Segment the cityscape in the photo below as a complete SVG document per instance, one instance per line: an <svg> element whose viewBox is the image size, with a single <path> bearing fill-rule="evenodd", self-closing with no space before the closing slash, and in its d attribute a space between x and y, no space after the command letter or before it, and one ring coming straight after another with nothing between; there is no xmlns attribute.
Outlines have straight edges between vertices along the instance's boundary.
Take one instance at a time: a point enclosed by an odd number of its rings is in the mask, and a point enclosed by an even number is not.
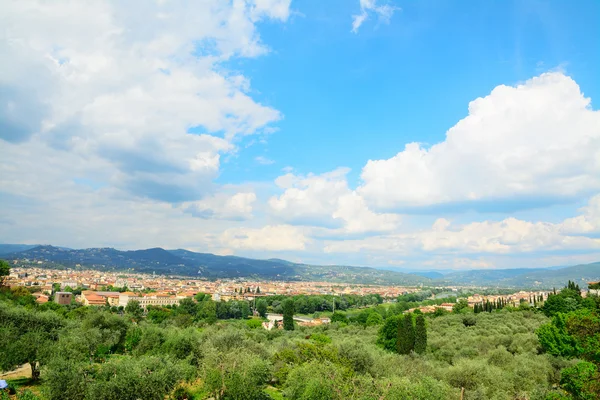
<svg viewBox="0 0 600 400"><path fill-rule="evenodd" d="M600 400L600 0L449 1L445 0L156 0L152 1L0 0L0 400Z"/></svg>

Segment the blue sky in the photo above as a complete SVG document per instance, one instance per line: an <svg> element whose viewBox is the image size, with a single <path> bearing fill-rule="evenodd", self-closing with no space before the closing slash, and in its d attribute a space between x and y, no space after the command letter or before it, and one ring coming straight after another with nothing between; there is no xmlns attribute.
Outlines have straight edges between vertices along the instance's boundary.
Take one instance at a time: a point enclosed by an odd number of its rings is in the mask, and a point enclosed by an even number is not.
<svg viewBox="0 0 600 400"><path fill-rule="evenodd" d="M48 243L72 247L113 246L119 248L167 247L264 258L277 257L296 261L425 269L500 268L574 264L600 260L600 121L596 100L600 97L600 3L593 1L432 1L334 0L323 2L278 0L189 3L171 2L139 5L99 1L92 7L61 1L52 6L34 1L0 3L3 25L8 27L0 38L0 55L7 61L0 69L0 142L8 155L0 161L0 241L6 243Z"/></svg>

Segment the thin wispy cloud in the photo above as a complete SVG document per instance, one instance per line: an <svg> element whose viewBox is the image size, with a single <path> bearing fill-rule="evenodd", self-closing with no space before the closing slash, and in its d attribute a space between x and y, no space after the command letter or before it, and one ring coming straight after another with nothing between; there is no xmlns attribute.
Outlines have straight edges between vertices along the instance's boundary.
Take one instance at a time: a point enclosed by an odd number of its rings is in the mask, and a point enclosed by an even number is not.
<svg viewBox="0 0 600 400"><path fill-rule="evenodd" d="M270 159L263 156L259 156L255 157L255 159L256 162L262 165L270 165L275 163L275 161Z"/></svg>
<svg viewBox="0 0 600 400"><path fill-rule="evenodd" d="M362 24L373 14L377 16L379 22L385 23L389 23L391 18L396 10L400 10L400 8L387 4L378 4L378 0L360 0L360 14L352 16L352 32L357 33Z"/></svg>

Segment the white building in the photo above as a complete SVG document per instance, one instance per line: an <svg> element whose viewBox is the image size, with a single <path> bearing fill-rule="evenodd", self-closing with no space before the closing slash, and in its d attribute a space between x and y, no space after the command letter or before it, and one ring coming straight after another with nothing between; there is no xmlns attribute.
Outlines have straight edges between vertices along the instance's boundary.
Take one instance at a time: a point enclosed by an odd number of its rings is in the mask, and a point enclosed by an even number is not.
<svg viewBox="0 0 600 400"><path fill-rule="evenodd" d="M119 306L127 306L128 302L132 300L139 302L140 306L145 309L149 306L163 306L179 304L180 298L174 296L164 295L153 295L143 296L136 294L124 292L119 295Z"/></svg>

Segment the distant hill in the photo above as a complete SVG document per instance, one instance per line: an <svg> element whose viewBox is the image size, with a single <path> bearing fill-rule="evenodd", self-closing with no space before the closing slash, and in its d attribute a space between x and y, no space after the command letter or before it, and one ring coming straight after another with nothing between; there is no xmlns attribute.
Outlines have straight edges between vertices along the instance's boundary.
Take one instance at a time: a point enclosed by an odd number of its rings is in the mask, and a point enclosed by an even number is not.
<svg viewBox="0 0 600 400"><path fill-rule="evenodd" d="M198 253L185 250L167 250L160 248L129 251L121 251L111 248L67 249L50 246L39 246L2 255L2 258L14 260L42 261L41 267L52 267L87 268L110 271L121 271L132 270L137 272L199 277L214 278L250 278L276 280L326 281L330 282L349 283L401 285L429 284L430 279L412 274L389 271L384 271L366 267L332 266L323 266L299 264L277 259L267 260L260 260L231 256L222 256L206 253Z"/></svg>
<svg viewBox="0 0 600 400"><path fill-rule="evenodd" d="M199 253L181 249L167 250L160 248L126 251L121 251L111 248L70 249L51 246L11 245L0 245L0 257L6 259L36 262L36 266L60 268L88 268L109 271L130 271L206 278L210 279L225 278L242 278L297 281L322 281L344 283L415 286L420 285L455 286L480 286L506 288L542 288L563 287L568 280L576 281L582 287L586 287L586 282L600 280L600 262L596 263L569 267L469 270L443 274L437 271L406 273L396 270L334 265L325 266L302 264L279 259L260 260L233 256L220 256L208 253Z"/></svg>
<svg viewBox="0 0 600 400"><path fill-rule="evenodd" d="M600 262L595 263L558 268L557 267L547 268L520 268L516 269L478 270L462 271L449 273L440 279L436 279L435 283L440 285L449 284L480 286L527 288L544 288L563 287L568 280L576 281L582 287L587 287L586 282L596 280L600 280Z"/></svg>
<svg viewBox="0 0 600 400"><path fill-rule="evenodd" d="M0 255L8 254L16 252L19 252L31 249L38 246L39 245L34 245L12 244L0 244Z"/></svg>
<svg viewBox="0 0 600 400"><path fill-rule="evenodd" d="M435 280L444 278L445 275L439 272L435 271L416 271L411 273L413 274L429 278Z"/></svg>
<svg viewBox="0 0 600 400"><path fill-rule="evenodd" d="M443 282L450 282L455 284L472 285L493 285L501 281L526 273L538 272L543 271L548 271L547 269L541 268L530 269L524 268L518 268L514 269L485 269L461 271L452 272L442 276L439 280Z"/></svg>
<svg viewBox="0 0 600 400"><path fill-rule="evenodd" d="M568 280L574 281L582 287L587 287L587 282L600 280L600 262L578 265L564 268L527 272L513 277L506 280L508 284L514 286L539 287L544 286L548 288L554 287L558 288L564 286Z"/></svg>

